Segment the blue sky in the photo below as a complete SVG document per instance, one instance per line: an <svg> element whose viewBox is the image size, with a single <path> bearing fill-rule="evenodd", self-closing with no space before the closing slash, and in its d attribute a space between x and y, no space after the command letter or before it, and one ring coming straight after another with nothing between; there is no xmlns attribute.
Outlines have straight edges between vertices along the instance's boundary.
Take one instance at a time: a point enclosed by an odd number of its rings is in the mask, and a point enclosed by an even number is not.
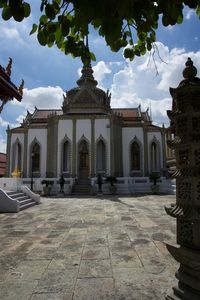
<svg viewBox="0 0 200 300"><path fill-rule="evenodd" d="M98 37L93 30L90 35L89 40L90 48L96 55L97 61L93 63L94 74L99 83L99 87L110 90L112 94L112 101L111 103L113 107L136 107L141 103L142 109L146 109L151 105L152 116L155 124L169 123L166 114L166 109L170 109L171 103L171 99L169 93L169 86L176 87L182 78L182 71L187 58L189 55L200 73L200 32L199 28L200 22L194 11L185 8L185 19L183 24L165 28L161 25L157 32L157 45L160 55L164 62L160 61L158 55L155 55L159 75L156 75L155 67L152 60L149 60L149 54L130 62L124 59L122 50L117 53L111 52L102 38ZM29 1L33 4L31 17L21 23L17 23L11 20L7 22L3 21L0 16L0 64L6 68L9 56L13 58L13 63L11 79L18 86L22 78L25 80L24 96L22 102L13 101L5 106L0 118L0 152L6 152L6 130L8 123L12 127L19 125L28 110L33 112L35 105L39 108L60 108L62 104L62 95L65 91L74 87L79 76L82 65L80 59L74 59L70 56L66 56L56 48L41 47L38 43L35 35L29 36L32 25L36 20L39 9L39 1Z"/></svg>

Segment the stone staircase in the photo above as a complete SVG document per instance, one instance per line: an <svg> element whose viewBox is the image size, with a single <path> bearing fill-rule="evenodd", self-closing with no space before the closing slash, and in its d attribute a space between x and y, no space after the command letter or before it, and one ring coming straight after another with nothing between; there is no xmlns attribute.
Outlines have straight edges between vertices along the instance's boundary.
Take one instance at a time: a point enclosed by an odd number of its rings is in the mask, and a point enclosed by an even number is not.
<svg viewBox="0 0 200 300"><path fill-rule="evenodd" d="M89 179L80 178L74 185L72 189L72 194L75 195L90 195L91 193L91 187Z"/></svg>
<svg viewBox="0 0 200 300"><path fill-rule="evenodd" d="M36 202L27 195L24 193L20 191L8 191L6 192L9 197L13 200L15 200L19 201L19 211L26 209L37 204Z"/></svg>

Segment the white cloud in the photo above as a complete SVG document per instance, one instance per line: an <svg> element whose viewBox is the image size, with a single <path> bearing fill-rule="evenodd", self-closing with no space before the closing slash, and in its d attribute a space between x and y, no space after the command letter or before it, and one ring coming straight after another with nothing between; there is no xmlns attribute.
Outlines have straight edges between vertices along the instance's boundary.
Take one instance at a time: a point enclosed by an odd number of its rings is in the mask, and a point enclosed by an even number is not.
<svg viewBox="0 0 200 300"><path fill-rule="evenodd" d="M100 61L96 64L97 65L93 67L94 72L94 76L97 81L101 84L106 75L106 74L110 74L112 72L110 68L106 64L104 61Z"/></svg>
<svg viewBox="0 0 200 300"><path fill-rule="evenodd" d="M32 89L24 89L24 93L23 98L21 102L13 102L13 105L16 105L21 106L28 110L33 110L35 106L36 106L41 109L48 109L52 108L53 109L60 109L63 101L63 96L64 92L61 87L57 86L55 87L49 86L47 87L40 87ZM20 115L20 119L21 121L21 117Z"/></svg>
<svg viewBox="0 0 200 300"><path fill-rule="evenodd" d="M27 21L21 22L23 23L18 23L12 20L11 20L8 22L2 21L1 19L0 24L0 36L3 40L4 38L4 43L5 45L5 41L10 45L11 41L12 43L14 42L15 44L16 42L15 47L28 45L25 41L25 40L29 39L29 28L27 24Z"/></svg>
<svg viewBox="0 0 200 300"><path fill-rule="evenodd" d="M151 55L150 60L149 59L149 54L147 54L143 57L137 58L132 62L126 61L118 72L115 73L113 77L113 81L111 89L112 97L112 107L137 107L140 103L143 109L145 109L151 104L152 115L155 122L160 124L163 122L168 123L168 119L166 114L166 110L171 108L172 99L169 93L169 87L177 87L181 80L183 79L182 72L184 68L187 57L191 57L198 70L200 70L200 51L196 52L186 52L185 49L181 49L175 48L171 50L161 43L156 43L159 52L154 54L154 61ZM155 62L158 71L158 75L156 77L156 71L154 63ZM160 60L159 56L161 57L163 61Z"/></svg>
<svg viewBox="0 0 200 300"><path fill-rule="evenodd" d="M186 13L185 19L186 18L188 20L190 20L193 15L195 14L195 10L191 9L189 9Z"/></svg>

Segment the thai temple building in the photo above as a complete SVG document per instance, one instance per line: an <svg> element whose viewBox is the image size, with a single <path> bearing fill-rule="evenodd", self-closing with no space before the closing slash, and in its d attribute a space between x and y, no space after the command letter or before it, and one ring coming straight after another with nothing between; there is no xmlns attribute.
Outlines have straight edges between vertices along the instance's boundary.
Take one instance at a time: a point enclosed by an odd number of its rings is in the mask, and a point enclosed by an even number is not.
<svg viewBox="0 0 200 300"><path fill-rule="evenodd" d="M70 89L63 97L63 103L61 109L40 109L35 107L33 114L28 112L26 117L20 127L7 130L7 176L11 177L13 172L17 170L22 178L59 178L62 173L65 178L88 179L95 178L99 173L103 176L128 177L147 177L153 172L159 172L161 176L166 169L165 163L166 159L165 134L165 129L161 127L153 125L151 118L148 111L142 111L140 105L136 108L111 108L111 94L97 87L97 82L94 78L91 65L87 65L82 67L82 76L77 81L77 87Z"/></svg>

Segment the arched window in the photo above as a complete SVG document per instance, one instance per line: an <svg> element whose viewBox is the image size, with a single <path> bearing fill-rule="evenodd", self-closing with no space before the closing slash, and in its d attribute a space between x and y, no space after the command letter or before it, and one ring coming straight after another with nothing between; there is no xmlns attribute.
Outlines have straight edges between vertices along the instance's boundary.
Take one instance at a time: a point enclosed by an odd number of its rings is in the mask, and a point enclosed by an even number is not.
<svg viewBox="0 0 200 300"><path fill-rule="evenodd" d="M151 167L152 171L159 171L158 168L158 148L156 142L152 142L151 147Z"/></svg>
<svg viewBox="0 0 200 300"><path fill-rule="evenodd" d="M63 144L62 159L62 172L69 172L70 166L70 146L69 141L66 140Z"/></svg>
<svg viewBox="0 0 200 300"><path fill-rule="evenodd" d="M33 145L31 153L31 160L32 170L33 174L35 172L40 172L40 146L37 142Z"/></svg>
<svg viewBox="0 0 200 300"><path fill-rule="evenodd" d="M142 169L141 168L140 155L140 148L139 144L135 141L131 144L131 171L138 170Z"/></svg>
<svg viewBox="0 0 200 300"><path fill-rule="evenodd" d="M96 173L101 172L106 172L106 149L104 141L100 139L97 144L96 149Z"/></svg>

